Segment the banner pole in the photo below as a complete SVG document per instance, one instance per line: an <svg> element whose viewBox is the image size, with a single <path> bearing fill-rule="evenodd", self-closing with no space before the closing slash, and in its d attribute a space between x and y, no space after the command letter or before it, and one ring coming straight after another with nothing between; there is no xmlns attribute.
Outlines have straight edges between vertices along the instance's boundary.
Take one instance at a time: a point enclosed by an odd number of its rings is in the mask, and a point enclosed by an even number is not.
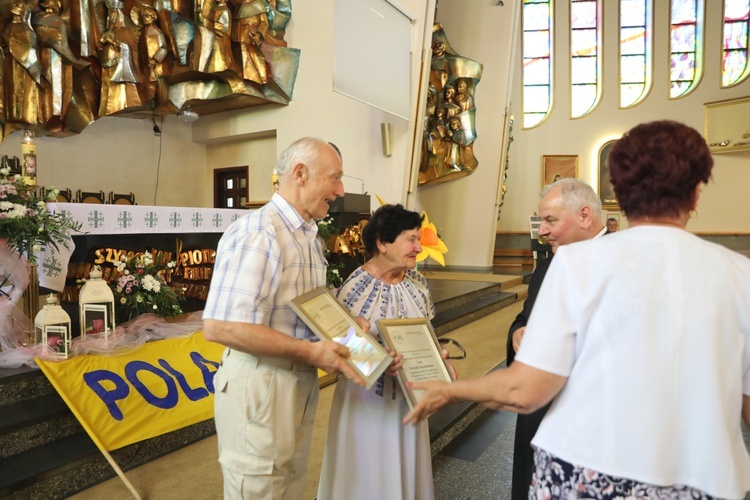
<svg viewBox="0 0 750 500"><path fill-rule="evenodd" d="M102 448L100 450L109 463L123 482L131 492L135 499L142 500L142 498L137 491L133 485L128 479L122 470L116 462L109 452Z"/></svg>

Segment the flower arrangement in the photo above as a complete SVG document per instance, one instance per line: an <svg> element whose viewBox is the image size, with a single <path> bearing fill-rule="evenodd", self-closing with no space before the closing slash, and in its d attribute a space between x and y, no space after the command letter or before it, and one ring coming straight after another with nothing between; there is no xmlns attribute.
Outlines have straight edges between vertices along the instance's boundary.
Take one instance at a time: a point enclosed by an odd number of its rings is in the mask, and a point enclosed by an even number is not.
<svg viewBox="0 0 750 500"><path fill-rule="evenodd" d="M115 264L118 274L110 284L115 298L115 309L117 322L122 323L145 313L153 313L160 317L180 315L183 311L180 305L184 298L182 289L175 289L168 284L163 277L164 272L175 267L177 262L171 261L164 264L155 263L151 253L147 252L130 256L124 255L119 262Z"/></svg>
<svg viewBox="0 0 750 500"><path fill-rule="evenodd" d="M20 175L10 175L10 167L0 168L0 239L7 240L8 247L13 251L25 256L30 263L36 263L36 259L40 251L49 246L59 251L59 244L68 248L71 231L80 231L81 225L77 222L67 219L61 214L53 214L47 210L45 201L57 201L58 190L50 189L44 198L39 196L35 191L35 186L25 185Z"/></svg>
<svg viewBox="0 0 750 500"><path fill-rule="evenodd" d="M334 225L332 216L327 214L324 218L317 220L318 234L323 240L324 244L324 256L327 262L326 284L327 288L332 289L338 288L343 282L343 278L340 273L344 268L344 264L340 262L331 262L331 252L330 247L332 239L338 235L339 228Z"/></svg>
<svg viewBox="0 0 750 500"><path fill-rule="evenodd" d="M417 256L416 261L419 262L425 261L428 257L432 258L443 266L445 266L445 262L443 254L448 252L447 247L440 237L434 223L430 222L426 212L422 211L423 219L420 231L420 243L422 247L422 251Z"/></svg>

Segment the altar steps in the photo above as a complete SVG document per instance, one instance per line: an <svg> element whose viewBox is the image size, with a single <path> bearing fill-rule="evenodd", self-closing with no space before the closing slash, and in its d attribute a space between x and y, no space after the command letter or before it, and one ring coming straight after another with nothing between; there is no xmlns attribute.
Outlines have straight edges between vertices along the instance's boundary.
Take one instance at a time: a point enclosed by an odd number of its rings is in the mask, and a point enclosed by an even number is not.
<svg viewBox="0 0 750 500"><path fill-rule="evenodd" d="M55 499L62 498L116 476L114 471L47 380L39 370L22 368L12 370L0 369L0 498L26 499L33 498ZM525 286L520 283L528 276L518 276L500 283L433 279L428 276L436 308L436 315L433 322L438 337L524 298ZM128 446L110 453L118 464L125 472L216 433L212 419L165 435ZM430 418L430 433L433 441L455 434L447 432L458 422L465 422L473 406L457 406L437 413Z"/></svg>

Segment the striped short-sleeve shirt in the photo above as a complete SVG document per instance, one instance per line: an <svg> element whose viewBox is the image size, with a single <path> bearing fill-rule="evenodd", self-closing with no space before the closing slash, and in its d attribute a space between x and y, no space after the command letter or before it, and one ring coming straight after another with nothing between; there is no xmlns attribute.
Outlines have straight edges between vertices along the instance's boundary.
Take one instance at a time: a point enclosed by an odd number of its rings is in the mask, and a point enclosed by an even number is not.
<svg viewBox="0 0 750 500"><path fill-rule="evenodd" d="M203 315L203 319L261 324L294 337L302 339L313 339L314 335L289 307L292 299L316 287L325 285L326 267L321 240L317 236L317 226L315 221L306 222L284 198L276 192L268 204L234 222L220 239L209 292Z"/></svg>

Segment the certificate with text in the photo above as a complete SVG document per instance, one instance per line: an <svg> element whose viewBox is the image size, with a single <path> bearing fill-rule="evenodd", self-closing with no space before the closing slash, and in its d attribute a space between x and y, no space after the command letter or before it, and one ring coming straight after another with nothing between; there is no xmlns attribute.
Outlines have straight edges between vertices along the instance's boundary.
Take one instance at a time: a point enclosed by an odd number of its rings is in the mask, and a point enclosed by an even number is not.
<svg viewBox="0 0 750 500"><path fill-rule="evenodd" d="M320 340L331 340L346 346L350 352L349 364L354 368L365 381L367 390L371 387L389 366L392 360L388 353L378 342L375 338L361 329L355 320L338 302L325 287L319 287L292 300L290 306Z"/></svg>
<svg viewBox="0 0 750 500"><path fill-rule="evenodd" d="M412 409L419 401L424 391L415 391L408 387L407 382L415 382L436 381L453 382L451 374L446 365L446 361L441 356L441 350L436 336L428 319L424 318L410 319L377 320L377 324L382 337L389 348L402 355L402 367L399 371L398 378L409 405Z"/></svg>

